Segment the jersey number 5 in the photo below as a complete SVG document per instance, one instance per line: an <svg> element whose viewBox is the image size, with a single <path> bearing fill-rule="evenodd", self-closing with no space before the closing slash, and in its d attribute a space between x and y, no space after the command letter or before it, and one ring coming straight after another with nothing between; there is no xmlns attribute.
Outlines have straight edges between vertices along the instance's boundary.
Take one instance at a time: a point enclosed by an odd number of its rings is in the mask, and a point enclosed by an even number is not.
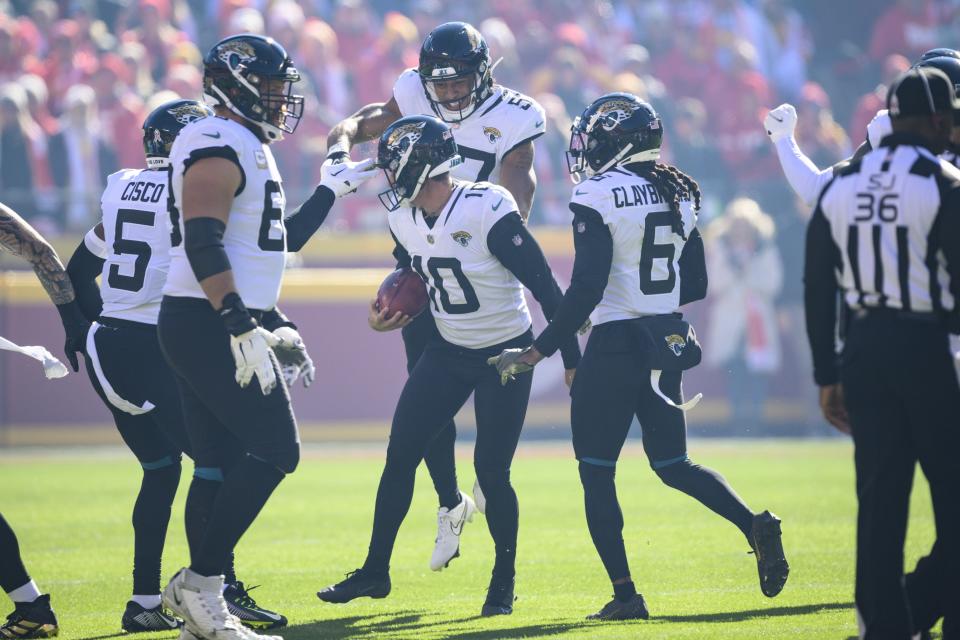
<svg viewBox="0 0 960 640"><path fill-rule="evenodd" d="M124 224L132 224L153 227L156 215L152 212L129 209L119 209L117 213L114 236L113 251L115 255L136 255L133 275L122 275L119 271L119 264L110 264L108 279L109 286L116 289L134 292L138 291L143 287L146 272L152 253L150 244L144 241L123 239Z"/></svg>
<svg viewBox="0 0 960 640"><path fill-rule="evenodd" d="M439 304L446 313L455 315L476 312L480 306L478 298L474 289L464 273L460 262L455 258L446 258L432 257L427 260L427 267L430 277L423 271L422 256L413 256L412 265L415 270L429 286L429 293L435 309L439 311L437 299L437 293L439 292ZM441 269L450 271L461 290L465 301L461 303L455 303L451 302L449 293L444 286L443 277L440 272Z"/></svg>
<svg viewBox="0 0 960 640"><path fill-rule="evenodd" d="M674 260L676 252L674 244L656 244L657 229L664 227L672 231L673 225L672 219L675 214L669 211L650 212L646 217L639 265L640 289L644 295L655 295L669 293L674 290L676 283L676 274L674 264ZM668 275L666 279L653 280L653 265L655 259L662 259L666 261Z"/></svg>

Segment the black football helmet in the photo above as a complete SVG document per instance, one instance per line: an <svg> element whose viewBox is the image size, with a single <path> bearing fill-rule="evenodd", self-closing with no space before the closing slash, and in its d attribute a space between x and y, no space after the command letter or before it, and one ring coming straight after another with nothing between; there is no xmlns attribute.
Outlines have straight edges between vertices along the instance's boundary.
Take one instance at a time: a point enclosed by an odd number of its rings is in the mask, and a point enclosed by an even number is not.
<svg viewBox="0 0 960 640"><path fill-rule="evenodd" d="M960 51L949 48L934 48L922 54L920 60L925 61L933 58L944 57L955 58L960 59Z"/></svg>
<svg viewBox="0 0 960 640"><path fill-rule="evenodd" d="M282 139L284 133L293 133L302 115L304 100L303 96L293 94L293 85L300 80L300 75L284 48L272 38L250 34L241 34L225 38L212 47L204 59L204 95L211 106L222 105L258 128L264 141L271 142Z"/></svg>
<svg viewBox="0 0 960 640"><path fill-rule="evenodd" d="M944 72L954 86L955 95L960 96L960 57L940 56L930 58L922 61L916 66L921 67L931 67L936 68ZM955 126L960 126L960 112L954 111Z"/></svg>
<svg viewBox="0 0 960 640"><path fill-rule="evenodd" d="M488 46L480 32L470 24L462 22L450 22L441 25L432 30L423 42L420 50L418 72L428 99L436 114L445 122L460 122L473 113L492 92L493 83L491 59ZM472 80L472 85L464 94L451 98L441 99L436 90L435 83L464 79Z"/></svg>
<svg viewBox="0 0 960 640"><path fill-rule="evenodd" d="M596 100L574 120L567 157L568 169L575 182L579 182L585 174L589 176L601 173L614 166L630 163L659 160L663 132L662 121L651 105L630 93L609 93Z"/></svg>
<svg viewBox="0 0 960 640"><path fill-rule="evenodd" d="M424 115L403 117L390 125L379 138L377 164L385 172L390 188L379 194L380 201L388 211L394 211L403 206L411 206L410 202L417 196L426 179L446 174L462 161L450 127L436 117Z"/></svg>
<svg viewBox="0 0 960 640"><path fill-rule="evenodd" d="M168 166L170 149L178 133L189 123L213 115L213 110L201 102L194 100L178 99L161 104L148 115L143 124L143 143L148 169L160 169Z"/></svg>

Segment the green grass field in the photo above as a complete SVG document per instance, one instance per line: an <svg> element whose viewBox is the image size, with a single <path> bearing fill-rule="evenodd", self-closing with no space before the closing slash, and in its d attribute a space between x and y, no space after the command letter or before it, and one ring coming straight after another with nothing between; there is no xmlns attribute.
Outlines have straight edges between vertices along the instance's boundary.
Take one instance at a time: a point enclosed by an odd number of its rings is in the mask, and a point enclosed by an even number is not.
<svg viewBox="0 0 960 640"><path fill-rule="evenodd" d="M481 515L465 529L460 558L439 575L429 571L428 561L435 532L435 497L427 474L421 466L414 503L399 536L392 565L393 593L385 600L362 599L346 605L320 603L314 593L362 563L369 537L373 501L382 463L382 448L355 449L326 446L306 449L299 471L284 482L239 547L237 564L241 579L263 586L253 593L261 603L281 611L291 619L285 639L368 637L492 639L507 638L848 638L857 634L852 603L855 509L851 446L849 442L694 442L690 451L697 462L718 468L756 511L767 507L783 518L784 543L793 572L782 594L770 601L759 592L755 563L739 531L689 498L662 485L648 467L640 449L630 446L618 468L618 488L626 520L625 536L637 587L646 597L653 619L629 624L589 624L582 619L609 599L611 590L586 529L576 465L566 445L522 446L512 473L522 506L515 615L492 619L478 619L492 562L492 543ZM139 466L125 450L77 450L52 453L0 452L0 508L18 532L28 569L43 589L52 592L64 638L105 638L119 635L119 620L131 586L132 544L131 509L139 483ZM909 567L933 542L933 526L926 484L917 481L906 555ZM186 464L164 561L164 580L188 560L182 524L183 500L191 466ZM468 448L460 451L461 486L467 490L474 483Z"/></svg>

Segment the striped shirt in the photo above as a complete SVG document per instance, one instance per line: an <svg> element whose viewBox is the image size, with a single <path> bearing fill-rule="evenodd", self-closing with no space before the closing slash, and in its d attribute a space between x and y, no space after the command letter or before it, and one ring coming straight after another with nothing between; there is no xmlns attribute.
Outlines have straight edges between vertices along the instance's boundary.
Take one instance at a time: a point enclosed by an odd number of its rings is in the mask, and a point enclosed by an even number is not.
<svg viewBox="0 0 960 640"><path fill-rule="evenodd" d="M885 137L880 147L838 171L822 191L808 227L805 269L805 300L808 333L814 353L815 378L820 385L837 381L835 350L836 296L838 288L847 307L853 310L883 308L912 313L939 315L953 332L960 331L957 300L960 296L960 170L934 154L918 138L903 133Z"/></svg>

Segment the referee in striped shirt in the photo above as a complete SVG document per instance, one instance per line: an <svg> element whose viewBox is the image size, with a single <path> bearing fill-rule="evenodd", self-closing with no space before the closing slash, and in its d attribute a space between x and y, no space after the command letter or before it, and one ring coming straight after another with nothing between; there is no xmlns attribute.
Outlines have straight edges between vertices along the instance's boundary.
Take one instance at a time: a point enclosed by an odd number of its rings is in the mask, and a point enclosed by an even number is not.
<svg viewBox="0 0 960 640"><path fill-rule="evenodd" d="M887 100L894 130L876 149L838 171L821 193L808 228L804 274L806 322L823 414L837 429L853 435L858 503L856 602L862 637L872 639L910 639L914 626L903 588L903 550L914 469L918 460L929 482L934 506L942 580L938 586L945 604L944 639L955 638L960 631L960 482L956 461L960 458L960 389L948 345L948 333L960 333L960 171L936 156L946 149L955 122L960 121L960 103L947 76L936 68L912 68L892 85ZM842 354L837 358L837 295L844 306Z"/></svg>

